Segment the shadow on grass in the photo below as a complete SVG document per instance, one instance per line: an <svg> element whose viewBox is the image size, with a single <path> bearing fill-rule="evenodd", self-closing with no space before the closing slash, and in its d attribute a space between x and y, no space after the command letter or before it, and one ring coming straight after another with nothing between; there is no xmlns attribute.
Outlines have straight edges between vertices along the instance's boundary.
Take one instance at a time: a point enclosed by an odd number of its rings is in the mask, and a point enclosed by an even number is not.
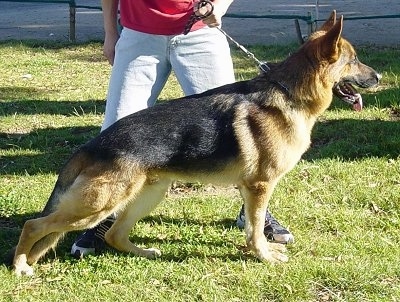
<svg viewBox="0 0 400 302"><path fill-rule="evenodd" d="M8 266L11 264L11 258L10 251L17 243L24 223L27 220L37 217L39 213L25 213L27 214L13 215L8 217L0 216L0 247L1 263L2 263Z"/></svg>
<svg viewBox="0 0 400 302"><path fill-rule="evenodd" d="M40 213L28 213L30 214L15 215L8 217L0 217L0 247L1 263L7 266L11 266L12 258L10 252L12 248L16 246L24 223L27 220L38 217ZM218 228L222 230L232 228L235 224L234 219L224 219L207 222L201 220L186 218L177 218L161 215L157 216L147 216L140 221L155 225L168 224L181 225L185 224L197 229L201 226L210 226ZM151 234L148 238L135 235L130 236L130 239L134 244L146 246L159 245L167 243L186 245L185 239L179 239L167 237L162 239ZM69 254L69 250L76 237L81 232L69 232L61 241L56 249L59 255ZM163 254L162 259L173 261L180 262L188 258L199 257L204 258L204 254L199 254L186 249L177 255ZM232 243L226 241L222 235L219 239L208 240L196 237L196 245L205 246L211 246L222 247ZM240 252L236 255L228 255L214 256L212 255L209 257L236 260L241 259ZM117 252L108 246L104 252ZM51 252L47 257L54 257ZM117 253L123 255L129 255L120 252ZM63 256L58 257L62 260Z"/></svg>
<svg viewBox="0 0 400 302"><path fill-rule="evenodd" d="M53 128L39 129L29 133L17 133L13 134L0 132L0 148L4 150L12 150L13 155L8 155L0 157L0 175L11 175L15 174L20 175L33 175L39 173L56 173L77 148L98 134L101 127L93 126L86 127L73 127Z"/></svg>
<svg viewBox="0 0 400 302"><path fill-rule="evenodd" d="M312 160L326 158L341 158L349 161L366 157L386 157L389 159L397 159L400 154L400 125L399 121L366 120L341 119L343 120L334 120L317 123L313 131L311 148L304 154L303 158L307 160Z"/></svg>
<svg viewBox="0 0 400 302"><path fill-rule="evenodd" d="M44 114L55 115L62 115L69 116L79 114L103 114L105 109L105 100L66 101L32 100L28 96L26 95L39 94L40 94L40 90L38 91L24 88L4 88L0 87L0 95L3 93L8 93L7 99L11 101L4 102L0 102L1 105L0 110L0 116L10 116L15 114L24 115ZM23 93L28 94L23 96L24 100L17 100ZM16 93L16 95L12 97L12 93ZM15 92L15 89L19 91Z"/></svg>

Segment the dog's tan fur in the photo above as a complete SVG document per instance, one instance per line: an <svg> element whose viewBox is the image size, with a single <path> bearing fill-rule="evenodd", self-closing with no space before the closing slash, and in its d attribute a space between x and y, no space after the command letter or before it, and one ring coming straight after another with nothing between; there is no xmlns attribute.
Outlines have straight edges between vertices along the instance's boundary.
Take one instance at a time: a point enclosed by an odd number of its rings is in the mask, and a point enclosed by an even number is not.
<svg viewBox="0 0 400 302"><path fill-rule="evenodd" d="M65 232L93 227L113 212L118 212L118 218L105 237L107 244L119 250L150 258L157 257L161 253L155 249L141 249L129 241L129 233L136 222L151 211L160 201L173 180L236 184L245 202L246 224L245 228L247 245L259 259L271 262L287 261L283 245L267 242L263 232L265 211L275 186L283 175L293 168L310 144L311 130L318 116L326 110L332 101L332 89L344 79L366 87L377 83L379 78L374 70L357 61L353 47L341 37L343 18L336 22L336 15L334 11L327 22L294 54L281 63L271 64L271 71L261 75L254 79L221 87L202 94L168 102L134 114L119 121L75 153L60 173L56 186L40 218L26 221L15 252L14 267L17 274L32 274L33 270L30 265L36 262ZM163 134L163 127L168 127L170 133ZM161 119L167 121L160 127ZM147 135L137 134L143 130Z"/></svg>

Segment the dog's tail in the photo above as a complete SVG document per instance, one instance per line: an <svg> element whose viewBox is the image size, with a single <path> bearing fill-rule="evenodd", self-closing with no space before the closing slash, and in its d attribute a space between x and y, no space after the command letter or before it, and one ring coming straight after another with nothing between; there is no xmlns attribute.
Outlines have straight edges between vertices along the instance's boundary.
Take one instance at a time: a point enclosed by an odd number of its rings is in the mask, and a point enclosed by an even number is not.
<svg viewBox="0 0 400 302"><path fill-rule="evenodd" d="M53 212L57 207L60 201L60 196L67 191L74 182L84 168L88 165L89 157L85 152L79 150L75 153L61 170L54 188L50 196L48 201L40 215L41 217L46 216Z"/></svg>
<svg viewBox="0 0 400 302"><path fill-rule="evenodd" d="M48 215L55 211L60 202L60 198L70 187L81 172L88 164L88 156L82 151L77 151L60 171L58 179L46 205L43 210L39 215L40 218ZM54 249L60 239L63 237L64 233L58 232L53 232L38 240L33 246L28 257L28 262L34 263L50 249ZM12 264L12 259L14 258L15 250L15 246L8 254L5 259L5 264Z"/></svg>
<svg viewBox="0 0 400 302"><path fill-rule="evenodd" d="M60 202L60 197L69 189L81 172L88 163L88 156L82 151L77 151L60 171L57 181L48 201L40 215L42 217L49 215L56 210L58 205ZM61 238L63 237L64 233L53 232L47 235L35 243L30 252L30 257L34 257L33 262L40 258L50 249L54 249Z"/></svg>

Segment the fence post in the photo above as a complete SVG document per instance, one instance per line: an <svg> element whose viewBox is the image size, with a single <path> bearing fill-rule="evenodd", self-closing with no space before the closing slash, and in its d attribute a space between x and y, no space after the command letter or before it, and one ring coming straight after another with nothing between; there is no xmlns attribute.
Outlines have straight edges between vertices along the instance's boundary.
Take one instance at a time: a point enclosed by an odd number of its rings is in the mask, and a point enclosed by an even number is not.
<svg viewBox="0 0 400 302"><path fill-rule="evenodd" d="M71 42L75 42L76 40L76 8L75 1L71 1L69 5L70 22L69 37L69 41Z"/></svg>
<svg viewBox="0 0 400 302"><path fill-rule="evenodd" d="M316 19L314 19L312 14L313 13L309 12L307 14L308 18L308 22L307 20L308 26L308 36L310 36L316 29Z"/></svg>

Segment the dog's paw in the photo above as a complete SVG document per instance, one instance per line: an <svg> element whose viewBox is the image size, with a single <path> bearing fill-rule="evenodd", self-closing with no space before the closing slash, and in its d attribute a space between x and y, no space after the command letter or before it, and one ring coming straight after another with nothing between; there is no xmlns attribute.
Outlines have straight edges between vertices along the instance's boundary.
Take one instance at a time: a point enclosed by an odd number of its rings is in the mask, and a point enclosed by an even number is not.
<svg viewBox="0 0 400 302"><path fill-rule="evenodd" d="M273 261L269 260L272 264L273 263L288 262L289 258L288 256L284 254L279 252L273 251L272 253L271 251L272 256L272 260Z"/></svg>
<svg viewBox="0 0 400 302"><path fill-rule="evenodd" d="M143 249L143 256L150 259L154 259L161 256L161 251L157 249L153 248L148 248L150 249Z"/></svg>
<svg viewBox="0 0 400 302"><path fill-rule="evenodd" d="M288 256L282 253L275 251L268 251L267 253L263 252L264 253L257 253L257 255L256 255L259 260L267 262L274 264L283 262L287 262L289 260Z"/></svg>
<svg viewBox="0 0 400 302"><path fill-rule="evenodd" d="M286 248L284 245L276 243L267 243L267 245L265 245L261 248L257 248L253 249L254 252L258 259L262 261L268 262L273 264L283 262L287 262L290 258L282 252L286 252Z"/></svg>
<svg viewBox="0 0 400 302"><path fill-rule="evenodd" d="M285 253L287 250L286 245L281 243L268 242L268 247L269 249L283 253Z"/></svg>
<svg viewBox="0 0 400 302"><path fill-rule="evenodd" d="M17 276L32 276L34 275L34 271L32 267L25 263L26 264L22 264L16 265L14 267L14 271Z"/></svg>

